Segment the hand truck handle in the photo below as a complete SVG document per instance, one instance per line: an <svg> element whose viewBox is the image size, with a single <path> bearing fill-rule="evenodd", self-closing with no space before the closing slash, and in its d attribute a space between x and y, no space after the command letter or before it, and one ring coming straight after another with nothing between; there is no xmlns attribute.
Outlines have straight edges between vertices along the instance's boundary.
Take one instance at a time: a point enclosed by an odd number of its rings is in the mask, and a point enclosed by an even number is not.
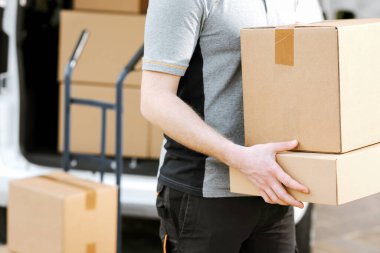
<svg viewBox="0 0 380 253"><path fill-rule="evenodd" d="M86 30L83 30L78 41L71 57L70 58L69 62L66 67L65 72L65 80L70 80L73 70L75 67L79 59L88 40L89 34L90 33Z"/></svg>
<svg viewBox="0 0 380 253"><path fill-rule="evenodd" d="M89 33L87 30L83 30L78 41L74 51L70 59L70 64L73 68L75 66L79 58L80 57L87 42L88 41Z"/></svg>

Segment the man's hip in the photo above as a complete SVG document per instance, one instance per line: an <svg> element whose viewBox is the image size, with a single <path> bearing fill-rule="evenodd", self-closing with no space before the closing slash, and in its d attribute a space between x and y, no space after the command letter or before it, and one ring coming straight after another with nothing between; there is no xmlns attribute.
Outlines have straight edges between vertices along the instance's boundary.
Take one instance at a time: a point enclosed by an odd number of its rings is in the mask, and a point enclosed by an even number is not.
<svg viewBox="0 0 380 253"><path fill-rule="evenodd" d="M161 220L160 233L164 248L167 253L249 253L291 253L298 252L295 237L295 227L292 207L266 204L260 197L207 198L200 197L172 189L159 183L156 207Z"/></svg>

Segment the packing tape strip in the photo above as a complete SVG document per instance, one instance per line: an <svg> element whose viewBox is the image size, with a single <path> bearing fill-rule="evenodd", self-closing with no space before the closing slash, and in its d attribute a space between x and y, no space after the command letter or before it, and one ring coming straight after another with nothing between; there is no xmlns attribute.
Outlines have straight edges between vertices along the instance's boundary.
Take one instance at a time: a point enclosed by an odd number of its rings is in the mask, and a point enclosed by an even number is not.
<svg viewBox="0 0 380 253"><path fill-rule="evenodd" d="M294 29L284 29L280 28L275 30L275 63L277 64L290 66L294 66Z"/></svg>
<svg viewBox="0 0 380 253"><path fill-rule="evenodd" d="M96 253L96 244L94 243L89 243L91 244L87 244L86 249L86 253Z"/></svg>
<svg viewBox="0 0 380 253"><path fill-rule="evenodd" d="M90 187L82 184L79 182L77 182L61 178L57 178L53 176L48 175L44 175L39 177L41 178L53 181L59 183L71 186L85 191L86 193L86 209L88 210L92 210L96 209L96 204L97 200L96 191Z"/></svg>

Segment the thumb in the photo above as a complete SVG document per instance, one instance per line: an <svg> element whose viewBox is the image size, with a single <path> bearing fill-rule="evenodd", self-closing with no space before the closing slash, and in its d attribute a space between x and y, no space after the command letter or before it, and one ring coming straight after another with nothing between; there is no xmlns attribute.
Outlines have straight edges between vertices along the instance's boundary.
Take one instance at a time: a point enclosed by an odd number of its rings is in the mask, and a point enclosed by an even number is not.
<svg viewBox="0 0 380 253"><path fill-rule="evenodd" d="M274 143L273 145L273 149L276 153L279 152L288 151L293 149L297 147L298 143L297 139L292 141L286 142L282 142Z"/></svg>

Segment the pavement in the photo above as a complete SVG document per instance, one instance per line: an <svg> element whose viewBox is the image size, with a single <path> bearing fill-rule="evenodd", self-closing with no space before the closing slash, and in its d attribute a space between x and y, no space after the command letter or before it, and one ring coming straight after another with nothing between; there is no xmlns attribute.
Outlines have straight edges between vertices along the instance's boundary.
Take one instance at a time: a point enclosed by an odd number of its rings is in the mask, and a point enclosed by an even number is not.
<svg viewBox="0 0 380 253"><path fill-rule="evenodd" d="M330 206L316 206L314 227L315 231L315 241L313 253L380 253L380 193L379 194L338 207Z"/></svg>

